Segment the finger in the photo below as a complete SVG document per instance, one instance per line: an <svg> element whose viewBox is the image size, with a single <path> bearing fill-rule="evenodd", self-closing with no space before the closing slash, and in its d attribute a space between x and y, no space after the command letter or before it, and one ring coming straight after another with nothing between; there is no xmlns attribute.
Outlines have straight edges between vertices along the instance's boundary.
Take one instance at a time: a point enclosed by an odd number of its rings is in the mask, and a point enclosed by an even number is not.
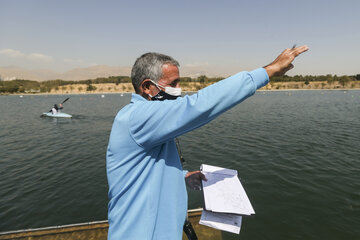
<svg viewBox="0 0 360 240"><path fill-rule="evenodd" d="M295 56L295 57L299 55L304 52L308 51L309 49L309 47L305 45L294 49L293 48L293 53Z"/></svg>
<svg viewBox="0 0 360 240"><path fill-rule="evenodd" d="M207 181L207 179L204 174L200 173L200 175L199 175L202 180Z"/></svg>
<svg viewBox="0 0 360 240"><path fill-rule="evenodd" d="M292 49L288 48L284 50L280 55L281 57L281 55L285 55L291 53L292 51Z"/></svg>
<svg viewBox="0 0 360 240"><path fill-rule="evenodd" d="M200 173L199 169L198 171L196 171L188 172L185 177L186 177L186 178L191 176L196 177L196 174Z"/></svg>

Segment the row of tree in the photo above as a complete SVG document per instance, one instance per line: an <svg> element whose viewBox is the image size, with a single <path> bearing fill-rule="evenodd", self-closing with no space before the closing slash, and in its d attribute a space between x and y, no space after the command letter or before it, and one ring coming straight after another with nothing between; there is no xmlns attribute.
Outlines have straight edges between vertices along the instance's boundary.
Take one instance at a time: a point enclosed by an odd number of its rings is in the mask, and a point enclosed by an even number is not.
<svg viewBox="0 0 360 240"><path fill-rule="evenodd" d="M307 82L316 81L325 81L329 83L331 83L337 81L356 81L360 80L360 74L348 76L348 75L339 76L335 75L327 74L329 75L323 75L315 76L309 75L301 76L303 75L287 76L288 75L280 76L276 76L271 78L271 81L276 82L292 82L290 81L297 82L304 82L309 81Z"/></svg>
<svg viewBox="0 0 360 240"><path fill-rule="evenodd" d="M93 79L77 81L67 81L58 79L45 81L40 82L31 80L20 80L18 79L10 81L0 81L0 93L11 93L34 92L40 92L44 93L49 92L53 89L59 89L59 87L67 85L82 84L87 85L86 91L93 91L95 87L91 84L109 83L113 83L117 85L121 83L131 83L131 78L127 76L112 76L105 78L106 77ZM302 75L290 76L285 75L283 76L276 76L271 78L271 82L304 82L305 84L309 84L309 82L317 81L326 82L329 84L336 82L338 82L344 86L351 81L360 81L360 74L349 76L342 76L332 75L328 74L328 75L313 76L309 75L303 76ZM210 78L204 75L202 75L196 78L182 77L180 82L183 83L197 82L201 84L206 84L206 85L225 79L220 77L214 78Z"/></svg>
<svg viewBox="0 0 360 240"><path fill-rule="evenodd" d="M35 92L40 92L44 93L49 92L53 89L58 89L62 86L78 84L83 84L87 85L86 91L92 91L97 88L91 84L111 83L115 83L117 85L120 83L127 83L131 82L130 77L126 76L109 76L111 77L76 81L69 81L57 79L58 80L51 80L39 82L40 81L18 79L10 81L0 81L0 93L12 93Z"/></svg>

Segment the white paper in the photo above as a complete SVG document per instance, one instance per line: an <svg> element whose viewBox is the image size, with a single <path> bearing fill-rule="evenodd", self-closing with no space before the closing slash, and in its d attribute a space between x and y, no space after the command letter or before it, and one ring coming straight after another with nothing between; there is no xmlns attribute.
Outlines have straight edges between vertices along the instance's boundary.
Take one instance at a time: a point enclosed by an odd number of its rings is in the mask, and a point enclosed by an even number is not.
<svg viewBox="0 0 360 240"><path fill-rule="evenodd" d="M237 171L230 169L226 169L208 165L203 164L201 167L203 173L208 180L206 181L202 181L203 186L203 190L205 205L206 210L214 212L225 213L230 213L243 215L247 215L256 214L237 175Z"/></svg>
<svg viewBox="0 0 360 240"><path fill-rule="evenodd" d="M230 232L238 234L240 233L241 225L242 221L242 217L238 215L230 214L219 213L215 213L203 210L201 218L199 223L203 225L221 230Z"/></svg>
<svg viewBox="0 0 360 240"><path fill-rule="evenodd" d="M233 176L238 174L236 170L223 168L222 167L212 166L213 165L202 164L201 167L200 166L202 172L216 172L220 174L231 175Z"/></svg>

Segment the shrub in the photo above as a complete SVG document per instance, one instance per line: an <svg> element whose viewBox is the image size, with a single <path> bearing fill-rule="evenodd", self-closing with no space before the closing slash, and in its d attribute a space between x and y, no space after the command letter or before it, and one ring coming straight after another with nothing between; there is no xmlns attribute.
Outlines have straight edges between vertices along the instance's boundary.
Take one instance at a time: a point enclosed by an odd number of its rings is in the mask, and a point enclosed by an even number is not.
<svg viewBox="0 0 360 240"><path fill-rule="evenodd" d="M94 86L90 84L87 86L86 92L87 91L95 91L97 88Z"/></svg>

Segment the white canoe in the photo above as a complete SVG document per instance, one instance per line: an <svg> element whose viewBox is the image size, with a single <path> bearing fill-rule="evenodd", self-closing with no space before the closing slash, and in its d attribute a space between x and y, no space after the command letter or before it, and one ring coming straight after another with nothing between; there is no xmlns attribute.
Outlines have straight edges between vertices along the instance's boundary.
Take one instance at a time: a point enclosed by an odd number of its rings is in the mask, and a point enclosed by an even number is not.
<svg viewBox="0 0 360 240"><path fill-rule="evenodd" d="M50 112L45 112L47 113L43 113L42 116L47 117L62 118L72 118L72 115L65 113L60 113L62 112L54 114L53 114Z"/></svg>

